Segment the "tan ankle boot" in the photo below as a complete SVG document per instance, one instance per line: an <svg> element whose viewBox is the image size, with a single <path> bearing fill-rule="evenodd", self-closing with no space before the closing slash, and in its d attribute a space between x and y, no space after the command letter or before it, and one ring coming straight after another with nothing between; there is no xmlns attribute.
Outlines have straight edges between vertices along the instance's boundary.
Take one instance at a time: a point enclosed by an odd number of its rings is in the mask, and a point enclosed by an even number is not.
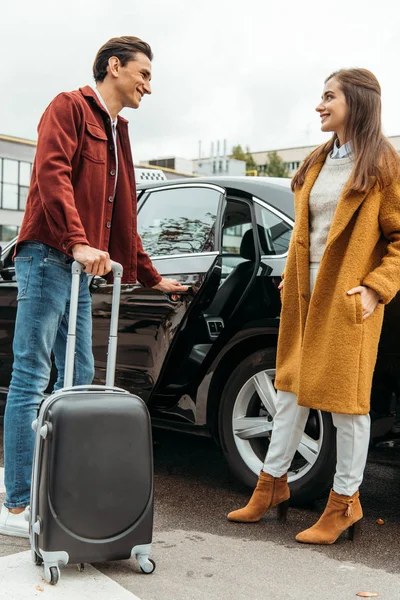
<svg viewBox="0 0 400 600"><path fill-rule="evenodd" d="M287 482L287 473L279 478L275 478L261 470L257 485L249 502L244 508L231 512L226 516L229 520L238 522L251 523L259 521L268 509L278 506L278 518L285 522L287 513L290 495L290 491Z"/></svg>
<svg viewBox="0 0 400 600"><path fill-rule="evenodd" d="M350 496L341 495L331 490L327 505L321 517L314 526L300 533L296 536L296 540L301 543L318 544L333 544L338 538L343 531L349 529L349 539L353 540L359 528L359 522L363 516L362 508L360 503L358 490L354 495Z"/></svg>

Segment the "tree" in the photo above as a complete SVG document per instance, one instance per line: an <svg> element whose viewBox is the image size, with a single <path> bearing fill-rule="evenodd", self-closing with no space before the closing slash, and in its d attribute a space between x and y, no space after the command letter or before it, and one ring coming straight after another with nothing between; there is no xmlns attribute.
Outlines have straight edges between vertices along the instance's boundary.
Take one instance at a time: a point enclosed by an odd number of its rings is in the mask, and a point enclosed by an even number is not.
<svg viewBox="0 0 400 600"><path fill-rule="evenodd" d="M241 145L235 145L237 146L233 146L232 151L231 158L238 160L246 161L246 154L244 150L242 149Z"/></svg>
<svg viewBox="0 0 400 600"><path fill-rule="evenodd" d="M266 169L266 175L272 177L288 177L289 175L287 168L284 163L276 151L268 152L268 161Z"/></svg>
<svg viewBox="0 0 400 600"><path fill-rule="evenodd" d="M250 151L249 146L246 146L245 152L241 146L242 145L237 145L232 148L231 158L238 160L246 161L246 171L252 170L256 170L258 173L258 168Z"/></svg>

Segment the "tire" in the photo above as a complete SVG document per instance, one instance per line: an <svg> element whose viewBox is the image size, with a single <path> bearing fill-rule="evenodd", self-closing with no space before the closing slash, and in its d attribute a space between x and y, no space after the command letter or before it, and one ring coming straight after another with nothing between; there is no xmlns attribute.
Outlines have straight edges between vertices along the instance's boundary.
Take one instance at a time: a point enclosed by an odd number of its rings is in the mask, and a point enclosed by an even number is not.
<svg viewBox="0 0 400 600"><path fill-rule="evenodd" d="M273 417L265 406L268 402L276 404L276 391L273 385L275 376L276 348L267 348L245 357L230 376L223 390L219 410L219 433L221 445L227 461L234 474L247 486L254 489L267 452L273 426ZM306 504L325 496L332 484L336 461L336 437L331 414L311 409L302 441L289 469L288 478L290 486L292 504ZM267 399L264 405L257 390L257 386L261 386ZM245 422L245 418L253 420Z"/></svg>

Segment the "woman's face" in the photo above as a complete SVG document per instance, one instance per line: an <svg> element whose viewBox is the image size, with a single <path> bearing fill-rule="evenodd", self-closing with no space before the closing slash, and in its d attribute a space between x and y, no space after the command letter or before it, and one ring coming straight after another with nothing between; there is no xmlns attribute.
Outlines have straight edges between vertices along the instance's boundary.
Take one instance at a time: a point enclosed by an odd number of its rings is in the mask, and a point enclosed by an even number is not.
<svg viewBox="0 0 400 600"><path fill-rule="evenodd" d="M340 144L342 144L349 140L343 139L348 109L344 94L335 78L334 77L326 82L324 89L321 103L316 107L316 111L320 114L321 122L321 130L325 132L333 132L338 135Z"/></svg>

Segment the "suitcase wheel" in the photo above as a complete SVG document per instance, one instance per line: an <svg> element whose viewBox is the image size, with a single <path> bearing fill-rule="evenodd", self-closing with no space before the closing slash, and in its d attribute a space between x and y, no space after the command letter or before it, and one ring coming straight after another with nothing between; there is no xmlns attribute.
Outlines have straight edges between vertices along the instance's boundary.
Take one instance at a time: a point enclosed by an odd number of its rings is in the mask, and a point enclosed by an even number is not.
<svg viewBox="0 0 400 600"><path fill-rule="evenodd" d="M137 557L141 571L144 574L149 574L153 573L156 567L156 564L154 560L147 558L142 557L144 556L139 556Z"/></svg>
<svg viewBox="0 0 400 600"><path fill-rule="evenodd" d="M51 567L50 570L51 578L49 583L52 585L56 585L58 583L60 575L60 572L58 567Z"/></svg>
<svg viewBox="0 0 400 600"><path fill-rule="evenodd" d="M60 571L58 567L59 566L55 566L47 567L45 564L44 571L44 577L47 582L51 585L55 585L58 583L60 576Z"/></svg>

